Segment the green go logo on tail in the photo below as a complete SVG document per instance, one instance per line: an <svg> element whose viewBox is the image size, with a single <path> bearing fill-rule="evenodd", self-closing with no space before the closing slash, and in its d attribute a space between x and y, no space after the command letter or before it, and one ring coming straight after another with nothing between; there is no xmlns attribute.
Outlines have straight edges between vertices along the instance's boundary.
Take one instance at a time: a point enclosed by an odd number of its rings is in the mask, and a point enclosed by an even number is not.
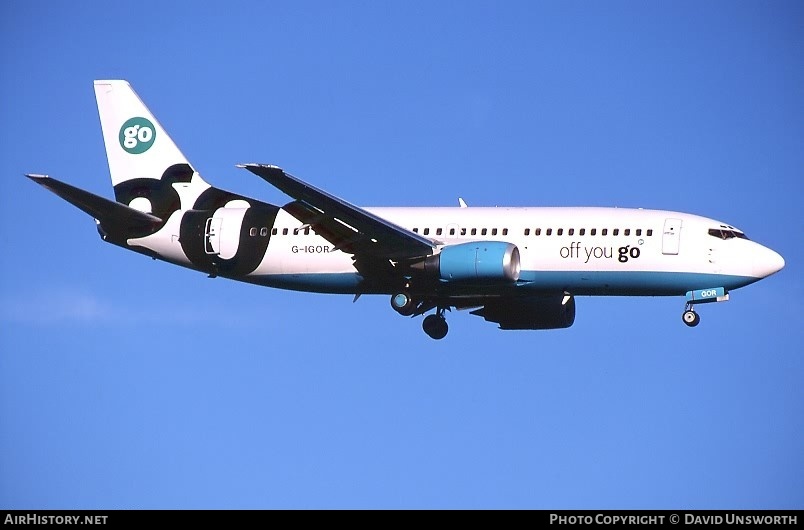
<svg viewBox="0 0 804 530"><path fill-rule="evenodd" d="M153 145L155 138L155 129L152 123L148 119L141 117L134 117L126 121L122 126L119 133L119 141L122 148L127 152L131 154L140 154L145 152Z"/></svg>

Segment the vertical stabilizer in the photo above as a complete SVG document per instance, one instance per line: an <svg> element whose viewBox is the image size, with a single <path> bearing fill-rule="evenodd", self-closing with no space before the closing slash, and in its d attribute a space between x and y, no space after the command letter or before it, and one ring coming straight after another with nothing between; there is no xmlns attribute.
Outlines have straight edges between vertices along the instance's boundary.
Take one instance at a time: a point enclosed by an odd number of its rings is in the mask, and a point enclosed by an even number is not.
<svg viewBox="0 0 804 530"><path fill-rule="evenodd" d="M164 218L175 210L192 208L195 201L209 186L194 169L153 115L143 103L126 80L95 80L94 86L109 167L117 201L139 210Z"/></svg>

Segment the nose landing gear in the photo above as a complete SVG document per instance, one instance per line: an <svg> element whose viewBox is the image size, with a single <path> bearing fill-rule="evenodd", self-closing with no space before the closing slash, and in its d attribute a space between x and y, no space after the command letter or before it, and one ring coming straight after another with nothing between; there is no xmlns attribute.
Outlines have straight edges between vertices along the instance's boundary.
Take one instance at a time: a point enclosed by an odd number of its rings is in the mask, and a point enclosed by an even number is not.
<svg viewBox="0 0 804 530"><path fill-rule="evenodd" d="M694 311L694 306L688 303L683 314L682 315L682 319L685 324L690 327L696 327L700 322L700 315Z"/></svg>
<svg viewBox="0 0 804 530"><path fill-rule="evenodd" d="M696 327L700 322L700 317L695 311L695 305L705 303L725 302L729 300L729 292L723 287L708 288L691 291L686 292L686 303L685 310L682 315L682 319L685 324L690 327Z"/></svg>

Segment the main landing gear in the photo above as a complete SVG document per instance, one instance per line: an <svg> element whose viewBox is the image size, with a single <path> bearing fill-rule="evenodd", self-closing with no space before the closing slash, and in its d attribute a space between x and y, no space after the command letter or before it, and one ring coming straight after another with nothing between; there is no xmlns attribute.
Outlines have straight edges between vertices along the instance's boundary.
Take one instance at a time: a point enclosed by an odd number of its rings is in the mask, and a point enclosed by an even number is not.
<svg viewBox="0 0 804 530"><path fill-rule="evenodd" d="M432 303L422 302L413 299L409 292L405 291L401 291L392 295L390 301L391 307L399 314L405 316L419 315L436 306ZM436 313L426 316L422 323L422 327L425 333L430 337L436 340L444 339L448 332L448 326L444 314L447 308L441 307L436 307Z"/></svg>
<svg viewBox="0 0 804 530"><path fill-rule="evenodd" d="M682 315L682 319L685 324L690 327L696 327L700 322L700 314L696 313L692 304L688 303L687 302L684 313Z"/></svg>
<svg viewBox="0 0 804 530"><path fill-rule="evenodd" d="M448 325L444 316L444 308L438 308L436 313L426 316L422 324L423 330L428 336L436 340L444 339L448 332Z"/></svg>

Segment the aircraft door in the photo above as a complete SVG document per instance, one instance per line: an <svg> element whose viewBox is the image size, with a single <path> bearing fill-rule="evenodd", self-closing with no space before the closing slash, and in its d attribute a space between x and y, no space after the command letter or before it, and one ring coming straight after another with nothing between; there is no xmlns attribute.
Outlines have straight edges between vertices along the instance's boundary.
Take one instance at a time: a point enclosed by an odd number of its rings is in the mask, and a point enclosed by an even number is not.
<svg viewBox="0 0 804 530"><path fill-rule="evenodd" d="M678 219L666 219L664 225L662 243L662 252L666 255L676 255L679 253L680 243L680 233L682 224L682 220Z"/></svg>
<svg viewBox="0 0 804 530"><path fill-rule="evenodd" d="M220 235L222 223L222 219L213 217L207 219L205 227L204 246L206 254L216 255L220 254Z"/></svg>

